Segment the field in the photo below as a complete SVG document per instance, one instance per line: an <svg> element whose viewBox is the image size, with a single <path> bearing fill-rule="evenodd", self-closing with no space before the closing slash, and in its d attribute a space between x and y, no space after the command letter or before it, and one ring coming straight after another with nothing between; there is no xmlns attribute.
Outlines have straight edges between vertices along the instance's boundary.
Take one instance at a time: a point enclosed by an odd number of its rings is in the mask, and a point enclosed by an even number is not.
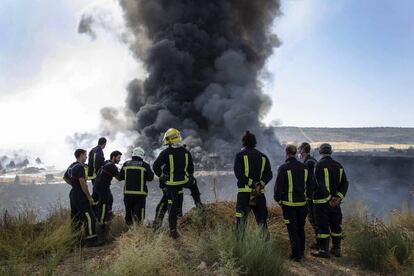
<svg viewBox="0 0 414 276"><path fill-rule="evenodd" d="M322 143L327 142L331 143L336 151L388 151L391 146L397 149L407 149L412 146L414 146L414 128L310 128L288 127L276 127L276 135L282 143L295 142L293 143L307 142L311 143L313 147L316 147Z"/></svg>

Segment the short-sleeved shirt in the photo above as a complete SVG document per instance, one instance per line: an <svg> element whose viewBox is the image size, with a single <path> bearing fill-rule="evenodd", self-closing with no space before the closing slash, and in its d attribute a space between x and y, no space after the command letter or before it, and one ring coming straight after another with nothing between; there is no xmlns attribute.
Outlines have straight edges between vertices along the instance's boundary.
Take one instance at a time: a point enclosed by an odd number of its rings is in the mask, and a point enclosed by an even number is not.
<svg viewBox="0 0 414 276"><path fill-rule="evenodd" d="M98 189L104 188L108 188L111 184L113 177L117 177L119 175L119 171L117 167L111 160L108 160L104 162L103 166L99 169L96 180L96 184Z"/></svg>
<svg viewBox="0 0 414 276"><path fill-rule="evenodd" d="M85 169L84 165L78 162L74 162L69 166L64 175L66 177L70 179L70 184L74 189L78 189L81 190L81 187L79 179L83 177L86 181L86 176Z"/></svg>

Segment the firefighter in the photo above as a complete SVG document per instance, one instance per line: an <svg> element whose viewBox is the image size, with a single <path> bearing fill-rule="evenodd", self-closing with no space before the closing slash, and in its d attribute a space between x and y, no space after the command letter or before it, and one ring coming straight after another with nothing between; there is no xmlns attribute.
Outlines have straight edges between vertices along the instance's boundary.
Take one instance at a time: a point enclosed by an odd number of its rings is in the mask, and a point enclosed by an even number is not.
<svg viewBox="0 0 414 276"><path fill-rule="evenodd" d="M290 258L295 261L300 262L304 256L305 246L305 232L304 228L307 214L306 200L308 180L309 173L307 167L296 159L297 148L293 145L286 145L285 152L286 160L284 164L279 167L276 182L274 194L274 199L281 206L283 213L283 220L287 227L288 232L291 245L291 254Z"/></svg>
<svg viewBox="0 0 414 276"><path fill-rule="evenodd" d="M63 178L65 182L72 186L70 193L70 197L71 217L76 229L79 229L82 223L84 224L87 245L92 246L100 246L104 242L98 241L96 231L96 220L91 207L95 205L95 203L89 192L86 180L87 176L85 173L85 169L84 164L87 158L87 152L82 149L77 149L74 154L77 161L70 165L65 173Z"/></svg>
<svg viewBox="0 0 414 276"><path fill-rule="evenodd" d="M309 143L303 142L298 149L299 155L298 153L298 158L302 160L306 166L308 170L308 180L307 189L309 192L306 199L307 203L307 214L308 220L314 230L315 236L315 242L311 245L311 249L317 249L317 244L316 240L317 236L317 230L314 218L314 206L312 201L315 188L316 187L314 171L317 161L314 157L312 157L310 153L311 151L311 147Z"/></svg>
<svg viewBox="0 0 414 276"><path fill-rule="evenodd" d="M174 239L180 238L177 229L177 217L180 212L180 207L181 203L180 194L184 186L189 187L195 184L193 175L194 171L194 166L191 154L181 143L182 139L179 131L174 128L170 128L165 132L163 140L164 143L167 147L158 156L153 165L153 169L155 173L160 179L161 182L165 182L167 193L167 198L169 218L170 236Z"/></svg>
<svg viewBox="0 0 414 276"><path fill-rule="evenodd" d="M162 222L166 213L168 209L167 190L165 182L160 182L160 188L163 193L163 195L159 203L156 208L154 223L154 229L156 230L162 226ZM195 206L203 213L204 207L201 201L199 189L197 184L197 180L194 176L194 184L186 184L182 187L190 189L191 195L194 201ZM179 195L179 201L177 213L178 218L183 216L183 208L184 192L182 188L178 193Z"/></svg>
<svg viewBox="0 0 414 276"><path fill-rule="evenodd" d="M253 210L257 224L261 226L267 233L267 217L268 215L266 203L266 199L264 194L266 185L273 177L269 161L266 155L259 151L255 148L257 143L255 135L247 131L242 138L242 144L244 148L236 155L234 163L234 172L237 179L238 192L237 197L236 210L237 232L239 233L244 230L248 215L251 209Z"/></svg>
<svg viewBox="0 0 414 276"><path fill-rule="evenodd" d="M162 191L162 197L160 201L156 207L154 222L153 226L155 230L159 229L162 225L163 220L168 210L168 206L167 189L164 179L160 179L159 184L159 186ZM179 203L177 207L177 217L182 217L182 208L183 196L184 192L182 188L178 191L179 197Z"/></svg>
<svg viewBox="0 0 414 276"><path fill-rule="evenodd" d="M110 160L105 161L104 163L97 173L95 185L98 196L98 221L101 225L103 230L105 231L106 225L111 218L112 214L112 210L113 196L110 189L111 182L114 177L118 178L119 172L116 164L119 164L122 154L120 151L115 151L110 154Z"/></svg>
<svg viewBox="0 0 414 276"><path fill-rule="evenodd" d="M126 224L131 225L135 222L138 223L144 223L145 217L146 198L148 194L148 188L146 184L147 181L152 181L154 177L154 174L149 164L144 161L145 155L145 151L140 147L133 148L132 159L125 162L120 170L119 180L125 180L124 188L125 220Z"/></svg>
<svg viewBox="0 0 414 276"><path fill-rule="evenodd" d="M342 223L342 212L340 206L347 192L349 184L343 166L332 158L332 148L330 144L322 144L319 149L320 159L315 168L316 187L313 200L315 220L318 231L318 249L312 252L313 256L328 258L332 254L337 257L341 257ZM329 253L329 243L331 237L333 245Z"/></svg>
<svg viewBox="0 0 414 276"><path fill-rule="evenodd" d="M92 196L94 200L94 201L98 201L98 195L95 188L95 182L97 173L104 163L105 161L103 150L106 146L107 141L106 138L102 137L98 139L98 145L92 149L90 151L88 157L88 179L91 180L92 184Z"/></svg>

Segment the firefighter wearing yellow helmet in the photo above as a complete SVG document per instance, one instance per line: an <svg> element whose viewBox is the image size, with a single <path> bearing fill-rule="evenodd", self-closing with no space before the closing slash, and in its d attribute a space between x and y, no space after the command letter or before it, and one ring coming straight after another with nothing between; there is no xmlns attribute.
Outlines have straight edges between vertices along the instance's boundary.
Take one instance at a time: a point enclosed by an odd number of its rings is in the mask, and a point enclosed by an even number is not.
<svg viewBox="0 0 414 276"><path fill-rule="evenodd" d="M167 146L158 156L153 165L154 173L160 178L160 182L165 183L167 193L169 218L170 236L176 240L179 236L177 229L177 216L180 212L181 205L180 200L183 187L190 188L196 194L198 194L197 200L200 206L201 205L199 189L194 183L195 183L193 175L194 171L194 166L192 157L190 152L186 149L185 145L181 144L182 139L179 129L171 128L164 133L163 143Z"/></svg>
<svg viewBox="0 0 414 276"><path fill-rule="evenodd" d="M182 140L181 136L180 131L174 128L169 128L165 133L163 139L164 145L173 145L181 142Z"/></svg>

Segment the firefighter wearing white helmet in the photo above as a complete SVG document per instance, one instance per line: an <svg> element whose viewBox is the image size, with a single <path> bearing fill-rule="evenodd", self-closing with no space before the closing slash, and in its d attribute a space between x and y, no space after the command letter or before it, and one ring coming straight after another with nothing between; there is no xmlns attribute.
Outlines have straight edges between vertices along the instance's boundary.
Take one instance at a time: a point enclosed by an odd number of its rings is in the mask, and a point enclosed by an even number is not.
<svg viewBox="0 0 414 276"><path fill-rule="evenodd" d="M145 151L140 147L135 147L132 152L132 159L127 161L124 163L119 175L119 180L125 180L124 189L124 201L126 214L125 215L125 220L128 225L130 225L134 222L139 223L143 223L145 218L145 214L146 198L148 194L148 189L146 183L148 181L152 181L154 177L154 174L149 164L144 161L145 155Z"/></svg>
<svg viewBox="0 0 414 276"><path fill-rule="evenodd" d="M175 239L179 237L177 230L177 217L180 212L181 205L182 188L184 187L192 189L192 194L197 204L201 206L200 195L198 188L194 183L195 183L193 175L194 171L194 166L191 154L181 142L182 140L180 131L174 128L170 128L165 132L163 142L167 147L158 156L153 165L154 172L160 179L160 183L165 183L168 206L169 218L170 236Z"/></svg>

